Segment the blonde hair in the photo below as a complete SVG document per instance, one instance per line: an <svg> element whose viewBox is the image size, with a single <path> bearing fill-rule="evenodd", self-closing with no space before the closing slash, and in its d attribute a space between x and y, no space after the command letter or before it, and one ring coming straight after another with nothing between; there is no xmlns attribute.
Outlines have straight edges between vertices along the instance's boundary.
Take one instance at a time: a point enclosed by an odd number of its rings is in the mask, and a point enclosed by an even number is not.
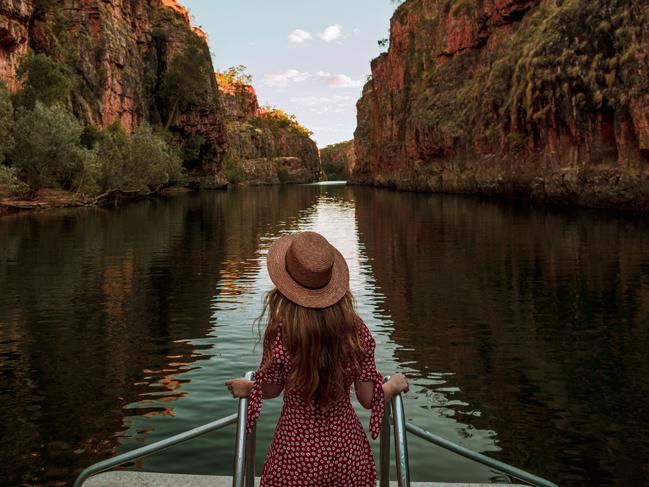
<svg viewBox="0 0 649 487"><path fill-rule="evenodd" d="M264 334L262 368L270 363L272 352L272 345L282 325L281 335L284 348L291 357L294 364L285 384L285 390L300 390L304 398L325 409L341 399L347 392L349 373L360 370L363 354L363 349L359 334L359 318L355 310L354 299L349 291L334 305L321 309L303 307L289 300L276 287L265 295L263 311L258 319L259 325L268 314L268 323Z"/></svg>

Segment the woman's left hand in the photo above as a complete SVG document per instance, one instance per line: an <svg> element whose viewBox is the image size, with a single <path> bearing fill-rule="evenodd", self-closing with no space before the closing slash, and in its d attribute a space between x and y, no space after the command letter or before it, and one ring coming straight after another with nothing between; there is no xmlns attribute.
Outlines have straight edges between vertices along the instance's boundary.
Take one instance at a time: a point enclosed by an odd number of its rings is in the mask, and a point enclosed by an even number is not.
<svg viewBox="0 0 649 487"><path fill-rule="evenodd" d="M231 379L225 382L225 384L228 388L233 397L238 398L244 398L248 396L253 386L254 382L244 378L239 378L235 379Z"/></svg>

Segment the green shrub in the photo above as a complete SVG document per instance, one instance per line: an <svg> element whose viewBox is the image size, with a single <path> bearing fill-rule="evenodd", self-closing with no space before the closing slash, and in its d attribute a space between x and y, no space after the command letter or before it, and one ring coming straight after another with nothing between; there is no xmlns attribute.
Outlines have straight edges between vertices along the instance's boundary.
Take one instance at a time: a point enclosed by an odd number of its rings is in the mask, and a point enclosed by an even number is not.
<svg viewBox="0 0 649 487"><path fill-rule="evenodd" d="M35 108L36 102L41 102L46 105L52 105L56 103L67 104L70 94L71 82L65 71L64 66L55 60L44 54L35 54L31 52L23 60L17 71L17 75L22 82L22 89L15 95L16 106L23 106L29 109Z"/></svg>
<svg viewBox="0 0 649 487"><path fill-rule="evenodd" d="M116 191L145 194L158 189L165 184L182 181L184 177L180 158L162 136L155 133L148 124L142 124L130 138L119 124L113 124L102 132L96 150L99 160L96 177L100 191L106 195Z"/></svg>
<svg viewBox="0 0 649 487"><path fill-rule="evenodd" d="M13 132L15 145L10 154L11 162L32 191L48 186L60 186L70 188L73 182L95 156L91 151L81 146L80 141L83 128L76 118L60 104L48 106L36 100L33 110L22 108L17 112Z"/></svg>
<svg viewBox="0 0 649 487"><path fill-rule="evenodd" d="M165 140L161 135L155 133L149 124L145 123L139 126L131 139L133 164L134 172L143 184L152 189L158 188L169 183L180 182L184 178L181 158Z"/></svg>
<svg viewBox="0 0 649 487"><path fill-rule="evenodd" d="M16 195L22 195L28 192L29 189L27 185L18 178L16 172L15 168L4 165L0 163L0 190L6 190L10 193Z"/></svg>
<svg viewBox="0 0 649 487"><path fill-rule="evenodd" d="M234 184L242 183L245 179L245 174L242 167L240 162L232 157L230 154L226 154L222 162L225 174L227 179L229 183Z"/></svg>

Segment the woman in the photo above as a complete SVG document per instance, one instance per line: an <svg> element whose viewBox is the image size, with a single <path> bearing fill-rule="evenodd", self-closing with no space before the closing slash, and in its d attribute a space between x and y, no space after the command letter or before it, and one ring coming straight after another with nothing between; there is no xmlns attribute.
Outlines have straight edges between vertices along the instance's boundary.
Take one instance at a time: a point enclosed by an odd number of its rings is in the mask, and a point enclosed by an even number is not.
<svg viewBox="0 0 649 487"><path fill-rule="evenodd" d="M249 432L259 416L263 399L275 398L284 390L284 404L263 469L261 487L320 486L376 486L376 471L371 447L350 401L350 386L354 386L356 397L364 408L371 409L370 431L374 439L379 434L385 402L394 395L408 390L408 384L403 374L396 374L384 384L380 373L376 371L374 353L375 343L371 333L356 313L349 287L349 271L343 256L322 236L314 232L301 232L280 238L269 248L267 264L270 277L276 287L267 294L260 320L268 313L268 322L263 341L263 356L254 382L241 378L227 381L226 385L234 397L249 397L248 426Z"/></svg>

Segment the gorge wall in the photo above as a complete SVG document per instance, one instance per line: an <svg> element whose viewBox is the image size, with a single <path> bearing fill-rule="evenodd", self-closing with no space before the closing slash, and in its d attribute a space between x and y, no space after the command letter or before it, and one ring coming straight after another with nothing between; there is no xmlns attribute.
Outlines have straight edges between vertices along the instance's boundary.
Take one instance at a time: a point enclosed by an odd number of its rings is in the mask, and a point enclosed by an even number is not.
<svg viewBox="0 0 649 487"><path fill-rule="evenodd" d="M169 130L191 176L205 187L222 187L227 184L228 164L234 160L238 163L236 179L260 183L313 181L319 177L319 155L309 132L300 126L295 119L278 110L263 110L259 108L254 89L248 85L226 85L219 90L205 34L191 24L188 12L177 0L0 0L0 80L14 93L21 88L20 65L31 53L42 53L55 60L70 83L69 109L80 119L90 125L104 128L118 121L130 133L144 122Z"/></svg>
<svg viewBox="0 0 649 487"><path fill-rule="evenodd" d="M30 49L37 53L44 53L60 62L71 82L71 108L78 117L90 124L104 127L118 121L130 133L143 121L168 127L180 141L200 137L205 160L216 161L225 149L225 125L205 34L191 25L187 11L176 0L148 0L134 1L114 0L100 1L0 0L0 78L12 92L19 88L17 70ZM200 67L200 76L196 82L203 96L201 101L187 101L179 103L165 92L166 77L175 61L182 58L191 47L195 61Z"/></svg>
<svg viewBox="0 0 649 487"><path fill-rule="evenodd" d="M320 155L322 168L325 175L328 180L347 180L353 171L356 161L354 145L354 140L343 142L330 145L320 150Z"/></svg>
<svg viewBox="0 0 649 487"><path fill-rule="evenodd" d="M391 18L390 49L372 62L372 75L358 104L358 125L355 135L356 163L353 182L415 190L502 195L598 207L649 208L649 7L641 0L406 0Z"/></svg>
<svg viewBox="0 0 649 487"><path fill-rule="evenodd" d="M247 181L253 184L269 184L281 182L310 182L318 180L320 169L320 160L316 144L310 137L310 132L298 124L294 117L288 115L280 110L260 107L253 87L247 83L237 82L230 83L220 80L219 87L225 112L228 153L224 164L226 173L231 182Z"/></svg>

